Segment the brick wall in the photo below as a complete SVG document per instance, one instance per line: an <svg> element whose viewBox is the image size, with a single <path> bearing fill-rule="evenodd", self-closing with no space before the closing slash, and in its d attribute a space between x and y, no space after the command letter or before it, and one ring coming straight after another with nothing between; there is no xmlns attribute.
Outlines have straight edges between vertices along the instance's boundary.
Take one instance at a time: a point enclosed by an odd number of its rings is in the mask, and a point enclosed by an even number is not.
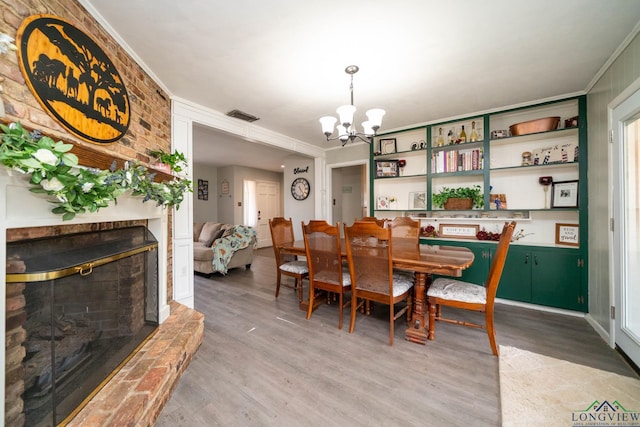
<svg viewBox="0 0 640 427"><path fill-rule="evenodd" d="M144 163L150 163L149 151L160 149L169 151L171 147L171 107L169 97L135 62L77 1L71 0L0 0L0 33L5 33L16 39L17 29L26 17L36 14L50 14L55 15L71 23L91 37L107 54L121 76L128 91L131 112L129 129L122 139L112 144L92 144L81 140L68 132L54 121L40 105L27 86L19 68L16 52L0 55L0 99L4 104L6 120L22 122L26 127L38 129L54 138L60 138L81 146L89 146L93 149L125 159L136 159ZM168 244L167 283L167 300L172 301L171 263L171 240ZM169 218L169 227L172 222Z"/></svg>

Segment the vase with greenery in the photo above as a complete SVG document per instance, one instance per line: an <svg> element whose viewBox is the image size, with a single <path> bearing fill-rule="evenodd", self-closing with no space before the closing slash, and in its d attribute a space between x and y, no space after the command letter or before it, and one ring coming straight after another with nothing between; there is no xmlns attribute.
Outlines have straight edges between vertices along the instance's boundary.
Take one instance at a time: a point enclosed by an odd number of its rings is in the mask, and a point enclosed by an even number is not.
<svg viewBox="0 0 640 427"><path fill-rule="evenodd" d="M448 200L452 198L459 199L471 199L471 206L477 208L482 208L484 205L484 196L479 185L468 187L455 187L457 188L444 187L437 193L433 193L432 200L434 207L444 208Z"/></svg>
<svg viewBox="0 0 640 427"><path fill-rule="evenodd" d="M186 169L187 164L186 159L183 153L175 151L176 152L169 153L162 150L155 150L150 152L150 155L157 159L158 163L168 165L169 169L175 173L179 173Z"/></svg>
<svg viewBox="0 0 640 427"><path fill-rule="evenodd" d="M55 141L37 131L28 132L18 123L13 123L8 126L0 124L0 162L7 170L9 174L16 172L27 176L32 187L31 192L45 194L50 197L54 207L51 212L62 215L63 220L71 220L78 214L96 211L117 202L117 197L126 192L141 197L143 202L153 200L160 206L179 207L184 198L184 193L193 191L191 181L185 176L174 176L170 181L154 182L156 173L151 172L143 165L136 161L126 161L123 169L117 169L115 159L109 170L105 170L80 166L76 155L71 152L73 145ZM184 155L176 152L175 157L176 172L183 171Z"/></svg>

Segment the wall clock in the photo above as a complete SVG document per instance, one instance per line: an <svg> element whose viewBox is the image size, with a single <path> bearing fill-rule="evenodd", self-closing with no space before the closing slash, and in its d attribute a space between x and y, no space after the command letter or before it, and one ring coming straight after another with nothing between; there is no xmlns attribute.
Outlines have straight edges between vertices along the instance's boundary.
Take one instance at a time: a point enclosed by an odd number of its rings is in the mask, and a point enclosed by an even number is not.
<svg viewBox="0 0 640 427"><path fill-rule="evenodd" d="M291 189L291 193L294 199L299 200L306 200L310 193L310 185L309 181L305 178L297 178L292 182Z"/></svg>

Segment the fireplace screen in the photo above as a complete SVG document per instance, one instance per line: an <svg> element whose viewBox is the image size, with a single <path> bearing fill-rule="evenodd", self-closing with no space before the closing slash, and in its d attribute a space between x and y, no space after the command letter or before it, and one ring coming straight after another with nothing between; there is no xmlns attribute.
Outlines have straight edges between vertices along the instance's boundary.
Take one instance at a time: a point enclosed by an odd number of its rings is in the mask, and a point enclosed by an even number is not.
<svg viewBox="0 0 640 427"><path fill-rule="evenodd" d="M10 303L12 311L7 313L6 385L5 414L22 410L20 417L27 426L64 424L151 335L158 325L158 272L157 241L144 226L118 229L15 242L7 244L7 299L24 300L22 308ZM9 380L23 383L22 392L15 403L9 402L11 396ZM16 360L15 354L25 355L21 360Z"/></svg>

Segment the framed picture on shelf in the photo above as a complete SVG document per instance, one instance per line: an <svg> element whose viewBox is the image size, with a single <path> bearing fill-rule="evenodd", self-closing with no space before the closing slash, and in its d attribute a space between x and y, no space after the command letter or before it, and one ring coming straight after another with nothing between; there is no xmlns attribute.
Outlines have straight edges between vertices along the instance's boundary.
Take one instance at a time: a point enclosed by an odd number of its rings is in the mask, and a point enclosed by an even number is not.
<svg viewBox="0 0 640 427"><path fill-rule="evenodd" d="M552 183L552 202L551 204L552 208L578 208L578 180L574 180L572 181L560 181Z"/></svg>
<svg viewBox="0 0 640 427"><path fill-rule="evenodd" d="M392 154L397 152L397 148L396 139L394 138L388 138L386 139L381 139L379 140L380 148L379 152L382 154Z"/></svg>
<svg viewBox="0 0 640 427"><path fill-rule="evenodd" d="M579 246L579 224L570 224L556 223L555 240L555 244L574 246Z"/></svg>
<svg viewBox="0 0 640 427"><path fill-rule="evenodd" d="M414 210L422 210L426 209L426 192L422 191L423 192L409 192L409 209Z"/></svg>
<svg viewBox="0 0 640 427"><path fill-rule="evenodd" d="M438 233L440 237L447 238L460 238L464 239L475 238L479 230L479 224L439 224L439 228Z"/></svg>
<svg viewBox="0 0 640 427"><path fill-rule="evenodd" d="M376 177L395 177L399 176L398 160L376 160Z"/></svg>
<svg viewBox="0 0 640 427"><path fill-rule="evenodd" d="M377 198L376 209L379 210L393 210L397 208L396 203L396 198L392 196L378 196Z"/></svg>

